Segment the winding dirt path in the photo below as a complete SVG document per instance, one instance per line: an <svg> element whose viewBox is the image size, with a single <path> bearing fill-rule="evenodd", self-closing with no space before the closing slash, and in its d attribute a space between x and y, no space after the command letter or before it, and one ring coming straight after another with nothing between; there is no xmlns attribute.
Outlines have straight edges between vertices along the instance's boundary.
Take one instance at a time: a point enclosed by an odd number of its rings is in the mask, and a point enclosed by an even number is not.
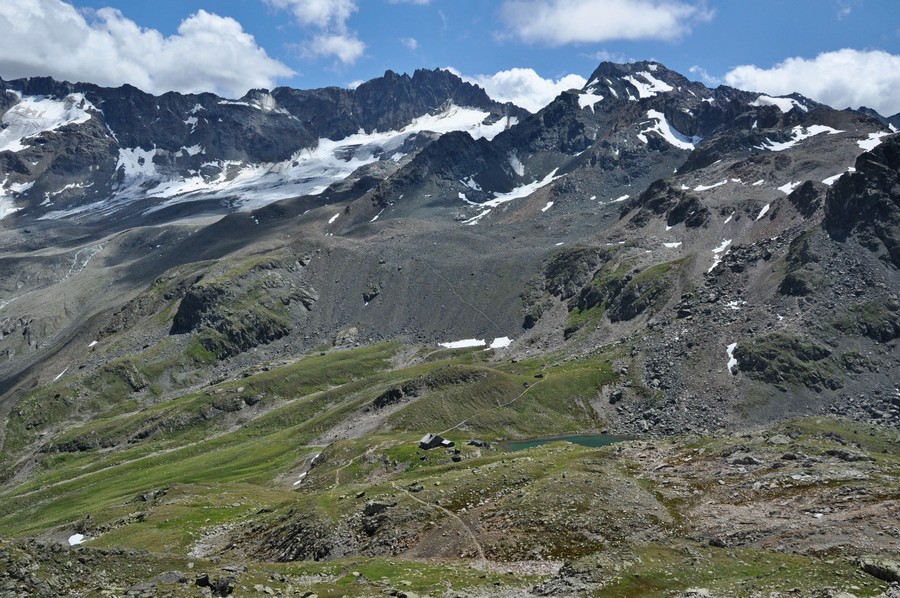
<svg viewBox="0 0 900 598"><path fill-rule="evenodd" d="M393 481L391 484L394 489L402 491L412 500L424 506L440 511L457 522L466 532L469 535L477 550L479 561L484 564L488 562L482 545L478 539L475 533L468 524L457 515L451 511L437 504L427 502L415 496L404 488L398 487Z"/></svg>

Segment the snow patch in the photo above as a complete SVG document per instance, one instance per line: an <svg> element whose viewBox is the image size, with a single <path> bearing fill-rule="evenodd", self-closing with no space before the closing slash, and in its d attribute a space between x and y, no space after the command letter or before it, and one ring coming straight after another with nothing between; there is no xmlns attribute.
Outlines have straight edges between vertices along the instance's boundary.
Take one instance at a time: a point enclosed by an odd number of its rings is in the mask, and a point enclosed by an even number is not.
<svg viewBox="0 0 900 598"><path fill-rule="evenodd" d="M672 242L670 243L663 243L664 247L671 249L677 248L681 246L683 242Z"/></svg>
<svg viewBox="0 0 900 598"><path fill-rule="evenodd" d="M845 132L823 125L812 125L807 128L798 125L793 128L790 140L783 142L777 142L767 138L757 149L766 150L777 152L784 151L793 147L802 141L822 133L827 133L831 135Z"/></svg>
<svg viewBox="0 0 900 598"><path fill-rule="evenodd" d="M766 204L761 210L756 218L756 221L758 221L764 217L769 210L770 208L770 204Z"/></svg>
<svg viewBox="0 0 900 598"><path fill-rule="evenodd" d="M603 95L598 95L591 92L593 91L589 91L579 95L579 105L581 109L586 109L584 108L590 107L593 113L594 109L594 105L604 99Z"/></svg>
<svg viewBox="0 0 900 598"><path fill-rule="evenodd" d="M487 208L489 209L484 210L477 215L469 219L464 221L463 224L471 226L476 224L485 216L491 212L491 208Z"/></svg>
<svg viewBox="0 0 900 598"><path fill-rule="evenodd" d="M191 116L184 121L184 125L192 127L190 133L193 134L199 121L196 116Z"/></svg>
<svg viewBox="0 0 900 598"><path fill-rule="evenodd" d="M680 149L687 150L693 150L696 144L703 140L697 136L689 137L681 133L672 127L665 117L663 113L656 110L647 110L647 118L656 122L647 128L642 130L637 136L644 144L648 143L646 133L655 132L671 145Z"/></svg>
<svg viewBox="0 0 900 598"><path fill-rule="evenodd" d="M540 181L535 181L529 184L518 187L507 193L495 194L494 198L481 204L484 206L491 207L495 207L507 202L517 199L529 196L537 190L550 184L561 177L555 176L559 168L556 168Z"/></svg>
<svg viewBox="0 0 900 598"><path fill-rule="evenodd" d="M86 123L91 117L90 111L98 110L81 93L68 94L63 100L41 96L23 96L20 101L5 112L0 120L0 151L18 152L29 147L22 143L24 140L35 137L45 132L55 130L68 125Z"/></svg>
<svg viewBox="0 0 900 598"><path fill-rule="evenodd" d="M119 149L119 155L116 167L117 172L121 170L124 176L122 183L123 187L135 184L156 176L156 168L153 162L153 159L157 152L156 148L149 150L145 150L139 147L133 148Z"/></svg>
<svg viewBox="0 0 900 598"><path fill-rule="evenodd" d="M462 340L444 343L439 343L439 346L450 349L481 347L487 344L484 339L464 339Z"/></svg>
<svg viewBox="0 0 900 598"><path fill-rule="evenodd" d="M16 206L12 195L18 195L27 191L33 186L34 182L15 184L17 183L7 184L8 175L0 185L0 220L22 209Z"/></svg>
<svg viewBox="0 0 900 598"><path fill-rule="evenodd" d="M636 88L641 99L656 96L658 93L672 91L674 88L670 85L656 78L651 73L644 71L636 73L636 77L630 75L622 78ZM641 81L636 78L637 76L645 81Z"/></svg>
<svg viewBox="0 0 900 598"><path fill-rule="evenodd" d="M764 179L760 179L756 181L750 186L760 186L764 184L765 182L765 180Z"/></svg>
<svg viewBox="0 0 900 598"><path fill-rule="evenodd" d="M711 251L716 254L724 252L727 248L732 242L732 240L727 240L723 239L723 241L721 245Z"/></svg>
<svg viewBox="0 0 900 598"><path fill-rule="evenodd" d="M76 546L82 544L86 537L82 534L74 534L68 537L68 542L69 546Z"/></svg>
<svg viewBox="0 0 900 598"><path fill-rule="evenodd" d="M822 181L823 184L830 186L834 184L840 177L847 173L855 172L855 168L849 167L846 172L842 172L827 178Z"/></svg>
<svg viewBox="0 0 900 598"><path fill-rule="evenodd" d="M749 104L751 106L776 106L784 113L788 112L796 106L805 112L808 112L808 108L798 101L792 98L780 97L773 97L765 95L759 95L757 99Z"/></svg>
<svg viewBox="0 0 900 598"><path fill-rule="evenodd" d="M550 202L547 202L546 206L541 209L541 212L545 212L550 209L553 206L554 202L552 201L548 201Z"/></svg>
<svg viewBox="0 0 900 598"><path fill-rule="evenodd" d="M332 224L337 220L340 215L340 213L337 213L329 219L328 224Z"/></svg>
<svg viewBox="0 0 900 598"><path fill-rule="evenodd" d="M625 201L626 200L631 196L627 194L626 194L610 201L613 203L616 203Z"/></svg>
<svg viewBox="0 0 900 598"><path fill-rule="evenodd" d="M192 157L199 154L205 153L205 149L198 144L188 147L182 147L176 154L176 156L187 155Z"/></svg>
<svg viewBox="0 0 900 598"><path fill-rule="evenodd" d="M489 346L490 349L495 349L506 348L512 343L512 339L508 337L504 336L505 337L501 337L495 338Z"/></svg>
<svg viewBox="0 0 900 598"><path fill-rule="evenodd" d="M727 346L726 350L728 358L727 367L730 373L734 374L733 370L738 364L737 359L732 355L737 347L737 343L733 343Z"/></svg>
<svg viewBox="0 0 900 598"><path fill-rule="evenodd" d="M260 109L260 107L254 104L243 101L225 100L221 100L217 103L220 105L224 105L241 106L253 108Z"/></svg>
<svg viewBox="0 0 900 598"><path fill-rule="evenodd" d="M881 139L890 134L886 132L877 132L875 133L869 133L867 139L858 141L858 146L865 151L871 151L881 143Z"/></svg>
<svg viewBox="0 0 900 598"><path fill-rule="evenodd" d="M516 155L515 153L510 153L509 158L509 163L514 172L520 177L524 176L525 172L525 168L523 164Z"/></svg>
<svg viewBox="0 0 900 598"><path fill-rule="evenodd" d="M460 181L468 187L476 191L482 191L481 186L474 180L473 175Z"/></svg>
<svg viewBox="0 0 900 598"><path fill-rule="evenodd" d="M468 205L478 206L481 205L468 199L467 195L461 192L457 194L459 199L460 199Z"/></svg>
<svg viewBox="0 0 900 598"><path fill-rule="evenodd" d="M729 181L725 179L720 182L709 185L699 185L693 189L695 191L706 191L715 188L723 186Z"/></svg>
<svg viewBox="0 0 900 598"><path fill-rule="evenodd" d="M714 255L714 261L712 265L707 272L709 273L713 271L720 262L723 255L732 242L732 240L728 239L723 239L722 244L716 248L711 251Z"/></svg>
<svg viewBox="0 0 900 598"><path fill-rule="evenodd" d="M802 181L795 182L789 182L777 188L777 190L781 191L786 194L790 194L791 192L802 184Z"/></svg>
<svg viewBox="0 0 900 598"><path fill-rule="evenodd" d="M734 213L733 213L727 217L723 224L727 224L733 219Z"/></svg>

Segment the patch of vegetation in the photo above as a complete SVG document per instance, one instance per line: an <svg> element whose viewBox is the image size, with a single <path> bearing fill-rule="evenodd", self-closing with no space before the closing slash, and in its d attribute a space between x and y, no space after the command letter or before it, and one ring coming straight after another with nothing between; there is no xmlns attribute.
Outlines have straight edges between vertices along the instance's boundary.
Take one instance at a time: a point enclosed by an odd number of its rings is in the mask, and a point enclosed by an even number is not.
<svg viewBox="0 0 900 598"><path fill-rule="evenodd" d="M839 331L845 334L863 335L877 341L885 343L900 337L900 302L894 299L885 298L878 301L871 301L855 305L831 321L832 325Z"/></svg>
<svg viewBox="0 0 900 598"><path fill-rule="evenodd" d="M470 383L437 388L390 419L397 430L438 431L456 426L464 421L466 429L496 437L523 437L553 433L562 433L604 425L590 406L590 401L599 395L601 388L616 379L607 360L603 358L592 358L563 364L543 370L538 377L504 372L495 368L484 369L482 374Z"/></svg>
<svg viewBox="0 0 900 598"><path fill-rule="evenodd" d="M840 370L830 358L832 351L824 346L787 333L780 332L756 337L749 342L738 346L734 353L741 371L754 379L777 385L797 385L820 391L826 388L835 390L843 386L842 374Z"/></svg>
<svg viewBox="0 0 900 598"><path fill-rule="evenodd" d="M721 549L701 546L648 544L635 550L634 558L626 561L629 565L596 595L598 596L653 597L671 596L688 588L707 588L712 595L749 595L751 587L758 594L785 588L802 587L807 591L845 586L847 578L853 578L860 595L873 595L883 589L883 584L867 576L860 576L851 563L830 564L808 556L779 553L751 548Z"/></svg>

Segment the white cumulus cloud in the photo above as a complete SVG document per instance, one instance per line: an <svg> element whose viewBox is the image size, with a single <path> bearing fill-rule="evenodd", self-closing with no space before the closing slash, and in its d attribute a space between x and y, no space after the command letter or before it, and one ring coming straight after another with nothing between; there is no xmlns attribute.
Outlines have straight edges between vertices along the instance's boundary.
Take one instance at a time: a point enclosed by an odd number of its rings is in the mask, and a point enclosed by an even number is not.
<svg viewBox="0 0 900 598"><path fill-rule="evenodd" d="M265 2L276 9L287 10L291 12L299 22L305 25L313 25L322 29L333 28L340 30L344 29L347 21L352 14L358 10L355 0L265 0Z"/></svg>
<svg viewBox="0 0 900 598"><path fill-rule="evenodd" d="M325 56L333 56L345 64L352 64L363 55L366 47L364 43L354 36L346 34L323 34L316 36L303 47L303 54L310 57Z"/></svg>
<svg viewBox="0 0 900 598"><path fill-rule="evenodd" d="M478 75L469 77L462 75L455 71L460 77L469 82L482 86L492 99L502 102L511 102L531 112L537 112L549 103L562 92L571 89L581 89L588 81L580 75L570 74L555 80L543 78L531 68L514 68L489 75Z"/></svg>
<svg viewBox="0 0 900 598"><path fill-rule="evenodd" d="M681 0L505 0L501 8L501 16L514 35L527 42L538 42L556 46L572 43L593 43L611 40L640 40L645 39L672 40L687 35L695 23L712 20L714 13L706 8L702 0L690 2Z"/></svg>
<svg viewBox="0 0 900 598"><path fill-rule="evenodd" d="M41 75L72 81L88 81L102 85L115 86L128 83L148 92L159 94L169 91L196 92L210 91L233 97L242 96L249 88L274 86L279 78L291 76L295 73L286 65L270 57L242 27L236 20L201 10L182 21L175 35L165 36L157 30L142 28L111 7L82 13L63 0L3 0L0 5L0 74L4 79Z"/></svg>
<svg viewBox="0 0 900 598"><path fill-rule="evenodd" d="M400 38L400 42L411 51L416 51L419 47L419 42L415 38L409 37Z"/></svg>
<svg viewBox="0 0 900 598"><path fill-rule="evenodd" d="M738 66L727 73L724 78L727 84L738 88L780 95L796 92L839 109L847 107L857 108L864 105L886 116L900 112L900 56L877 50L863 51L852 49L843 49L819 54L813 59L791 57L768 69L750 65Z"/></svg>
<svg viewBox="0 0 900 598"><path fill-rule="evenodd" d="M303 55L311 58L332 56L345 64L352 64L364 55L366 46L355 33L348 29L347 22L353 13L359 10L355 0L263 0L275 9L289 11L301 26L317 28L318 32L312 39L300 45Z"/></svg>

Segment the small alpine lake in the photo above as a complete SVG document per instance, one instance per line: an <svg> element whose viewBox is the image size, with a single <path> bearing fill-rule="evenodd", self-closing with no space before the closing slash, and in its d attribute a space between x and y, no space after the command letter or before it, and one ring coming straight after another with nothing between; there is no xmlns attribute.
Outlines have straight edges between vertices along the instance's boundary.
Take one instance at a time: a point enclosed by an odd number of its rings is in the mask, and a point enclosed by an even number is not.
<svg viewBox="0 0 900 598"><path fill-rule="evenodd" d="M627 438L602 434L575 434L571 435L561 435L521 440L507 441L498 444L503 450L510 451L519 451L554 442L568 442L592 448L597 448L605 446L625 440Z"/></svg>

